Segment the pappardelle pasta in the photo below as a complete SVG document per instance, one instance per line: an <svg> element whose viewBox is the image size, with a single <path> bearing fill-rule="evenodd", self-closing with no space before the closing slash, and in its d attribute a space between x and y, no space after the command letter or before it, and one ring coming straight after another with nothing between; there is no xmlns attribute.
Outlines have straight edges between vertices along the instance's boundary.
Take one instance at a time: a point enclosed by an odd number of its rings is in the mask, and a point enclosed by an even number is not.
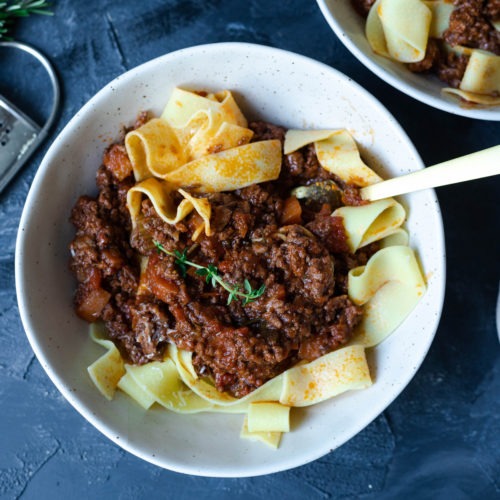
<svg viewBox="0 0 500 500"><path fill-rule="evenodd" d="M262 122L248 123L229 90L212 94L175 88L161 117L149 119L144 113L122 141L108 148L97 176L99 197L81 196L71 213L77 236L71 244L71 267L79 283L74 304L78 315L91 323L91 338L107 351L88 368L89 376L105 398L112 399L117 389L129 395L145 410L156 404L177 413L220 412L245 414L240 437L257 440L277 448L283 433L290 431L290 408L317 404L346 391L366 388L373 384L364 350L380 343L403 322L425 292L426 284L403 226L406 210L394 198L371 203L362 200L357 189L382 180L363 162L353 137L345 130L288 130Z"/></svg>
<svg viewBox="0 0 500 500"><path fill-rule="evenodd" d="M449 0L350 0L359 13L366 16L366 36L373 51L377 54L406 64L412 72L435 72L438 77L449 85L442 91L472 103L487 105L500 105L500 6L498 0L458 0L454 2Z"/></svg>

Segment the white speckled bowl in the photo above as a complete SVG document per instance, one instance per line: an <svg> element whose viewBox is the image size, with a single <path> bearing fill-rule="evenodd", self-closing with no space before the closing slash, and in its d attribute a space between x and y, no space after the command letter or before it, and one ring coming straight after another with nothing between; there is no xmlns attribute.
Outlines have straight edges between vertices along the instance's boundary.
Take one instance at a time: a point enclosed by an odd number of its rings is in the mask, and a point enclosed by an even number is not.
<svg viewBox="0 0 500 500"><path fill-rule="evenodd" d="M363 64L383 80L408 95L422 102L434 107L457 115L484 120L500 121L500 106L488 107L463 103L449 95L443 94L442 90L446 85L435 76L412 73L402 64L378 55L373 52L365 36L365 21L352 7L350 0L316 0L325 18L334 32L350 52Z"/></svg>
<svg viewBox="0 0 500 500"><path fill-rule="evenodd" d="M383 106L359 86L337 71L313 60L280 50L250 44L226 43L195 47L168 54L129 71L106 86L80 110L55 140L37 172L22 215L16 249L16 284L21 317L30 342L41 364L66 399L93 425L121 447L146 460L168 469L196 475L238 477L264 474L299 466L320 457L344 443L367 425L389 405L409 382L422 362L436 331L442 307L445 278L445 256L441 215L435 193L429 190L403 198L409 214L408 224L412 245L417 251L428 280L428 291L412 314L396 332L369 355L375 384L369 389L346 394L311 408L293 411L292 432L284 436L279 450L273 451L262 444L239 440L242 415L199 414L192 416L181 416L159 408L144 411L120 392L111 403L104 399L92 385L85 369L104 351L89 340L87 324L77 318L73 311L72 300L75 282L68 270L68 245L74 234L68 219L71 208L80 194L96 192L94 178L107 143L102 140L116 138L122 125L132 123L138 111L148 109L160 113L174 86L214 90L227 88L233 90L247 116L261 118L290 127L346 127L353 132L368 161L387 177L423 168L422 162L406 134Z"/></svg>

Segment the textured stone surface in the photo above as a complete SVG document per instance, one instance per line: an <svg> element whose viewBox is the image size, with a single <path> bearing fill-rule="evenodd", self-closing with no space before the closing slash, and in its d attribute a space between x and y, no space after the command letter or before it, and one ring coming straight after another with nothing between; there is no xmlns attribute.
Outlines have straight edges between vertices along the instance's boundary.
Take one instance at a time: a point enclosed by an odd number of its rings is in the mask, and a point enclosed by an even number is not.
<svg viewBox="0 0 500 500"><path fill-rule="evenodd" d="M143 498L160 495L181 500L198 497L204 499L261 498L272 495L292 499L360 498L365 499L431 498L436 499L500 498L500 357L494 317L499 275L499 179L474 181L466 185L441 188L438 193L445 221L448 273L445 306L437 336L421 369L400 397L376 420L346 445L313 463L294 470L263 477L237 480L190 477L159 469L119 449L88 424L60 395L36 361L24 334L16 305L14 279L14 252L16 231L26 194L49 139L0 198L0 498ZM279 47L310 56L338 68L366 87L392 111L411 137L427 165L499 143L500 124L455 117L422 104L392 89L357 62L331 32L313 1L299 0L284 2L222 0L88 1L54 1L54 18L32 18L17 24L17 38L35 45L52 58L63 85L63 107L51 139L95 92L122 72L152 58L183 47L217 41L247 41ZM33 63L0 54L0 91L39 120L49 107L50 96L43 79Z"/></svg>

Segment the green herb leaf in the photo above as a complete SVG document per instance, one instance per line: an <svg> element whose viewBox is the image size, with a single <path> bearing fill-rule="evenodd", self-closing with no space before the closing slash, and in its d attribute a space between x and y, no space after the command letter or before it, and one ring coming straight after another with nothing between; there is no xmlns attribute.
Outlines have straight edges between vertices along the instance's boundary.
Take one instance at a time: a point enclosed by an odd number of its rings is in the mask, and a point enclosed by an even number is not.
<svg viewBox="0 0 500 500"><path fill-rule="evenodd" d="M174 252L173 252L177 260L181 262L185 262L187 258L187 251L185 248L183 252L177 251L179 250L174 250Z"/></svg>
<svg viewBox="0 0 500 500"><path fill-rule="evenodd" d="M231 304L232 301L236 299L237 290L235 289L233 289L229 294L228 296L227 305Z"/></svg>
<svg viewBox="0 0 500 500"><path fill-rule="evenodd" d="M192 262L187 259L187 248L181 252L176 249L172 252L166 249L162 244L155 240L152 240L158 251L160 251L175 258L175 263L179 269L183 278L187 274L187 265L196 268L195 274L205 278L207 284L211 284L214 288L218 285L225 289L228 293L227 305L231 304L233 300L240 298L243 306L244 306L260 297L264 294L266 288L264 284L258 289L254 290L248 279L245 279L243 283L244 293L241 289L241 285L238 284L234 286L224 281L219 274L218 268L212 264L205 266Z"/></svg>
<svg viewBox="0 0 500 500"><path fill-rule="evenodd" d="M0 40L9 38L5 36L7 34L13 23L14 19L22 17L27 17L34 14L41 15L53 15L53 13L46 9L51 5L44 0L20 0L17 2L10 2L8 1L0 2Z"/></svg>
<svg viewBox="0 0 500 500"><path fill-rule="evenodd" d="M175 261L176 264L179 269L180 273L183 278L185 277L187 273L187 269L186 264L180 261Z"/></svg>
<svg viewBox="0 0 500 500"><path fill-rule="evenodd" d="M176 258L175 263L179 269L182 277L185 277L187 273L186 258L187 260L187 250L185 249L182 253L177 250L174 250L174 254Z"/></svg>

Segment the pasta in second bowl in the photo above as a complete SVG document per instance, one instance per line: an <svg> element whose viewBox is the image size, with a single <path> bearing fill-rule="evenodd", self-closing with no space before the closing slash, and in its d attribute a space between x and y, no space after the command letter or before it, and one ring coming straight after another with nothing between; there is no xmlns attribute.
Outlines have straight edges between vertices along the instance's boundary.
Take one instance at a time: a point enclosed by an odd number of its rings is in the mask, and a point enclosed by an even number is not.
<svg viewBox="0 0 500 500"><path fill-rule="evenodd" d="M403 64L379 54L381 51L374 51L367 38L366 29L366 21L355 9L351 0L316 0L325 18L334 32L349 50L367 67L385 81L399 90L422 102L439 109L455 114L478 119L500 121L500 104L490 106L475 104L458 99L453 88L452 92L443 92L443 89L449 86L434 75L410 72ZM436 31L438 27L431 25L431 31ZM467 50L457 46L457 50ZM482 54L482 51L474 51L478 54ZM434 32L433 36L437 36Z"/></svg>
<svg viewBox="0 0 500 500"><path fill-rule="evenodd" d="M240 440L241 415L205 414L182 415L163 411L155 406L146 412L120 392L110 403L98 394L85 371L103 352L89 337L86 323L75 317L71 301L75 281L67 270L68 244L75 236L66 216L81 193L95 193L94 176L105 148L116 140L118 127L133 122L138 111L148 109L158 117L175 86L215 92L225 87L233 92L246 117L280 124L291 129L346 129L355 139L365 161L383 178L422 168L422 163L406 135L388 112L371 96L340 73L312 60L279 50L246 44L217 44L178 51L152 61L120 77L97 94L75 117L52 145L38 173L27 201L20 227L16 259L17 288L22 319L32 346L46 371L70 403L107 436L125 449L155 464L180 472L211 476L236 477L258 475L291 468L318 458L351 438L379 414L403 389L420 365L433 338L441 310L444 290L444 250L441 216L433 191L415 193L400 200L408 215L406 226L427 282L427 291L411 314L389 338L370 351L367 358L374 384L363 391L349 392L304 410L298 408L291 421L292 432L284 437L278 451ZM109 143L103 143L102 136L111 138Z"/></svg>

